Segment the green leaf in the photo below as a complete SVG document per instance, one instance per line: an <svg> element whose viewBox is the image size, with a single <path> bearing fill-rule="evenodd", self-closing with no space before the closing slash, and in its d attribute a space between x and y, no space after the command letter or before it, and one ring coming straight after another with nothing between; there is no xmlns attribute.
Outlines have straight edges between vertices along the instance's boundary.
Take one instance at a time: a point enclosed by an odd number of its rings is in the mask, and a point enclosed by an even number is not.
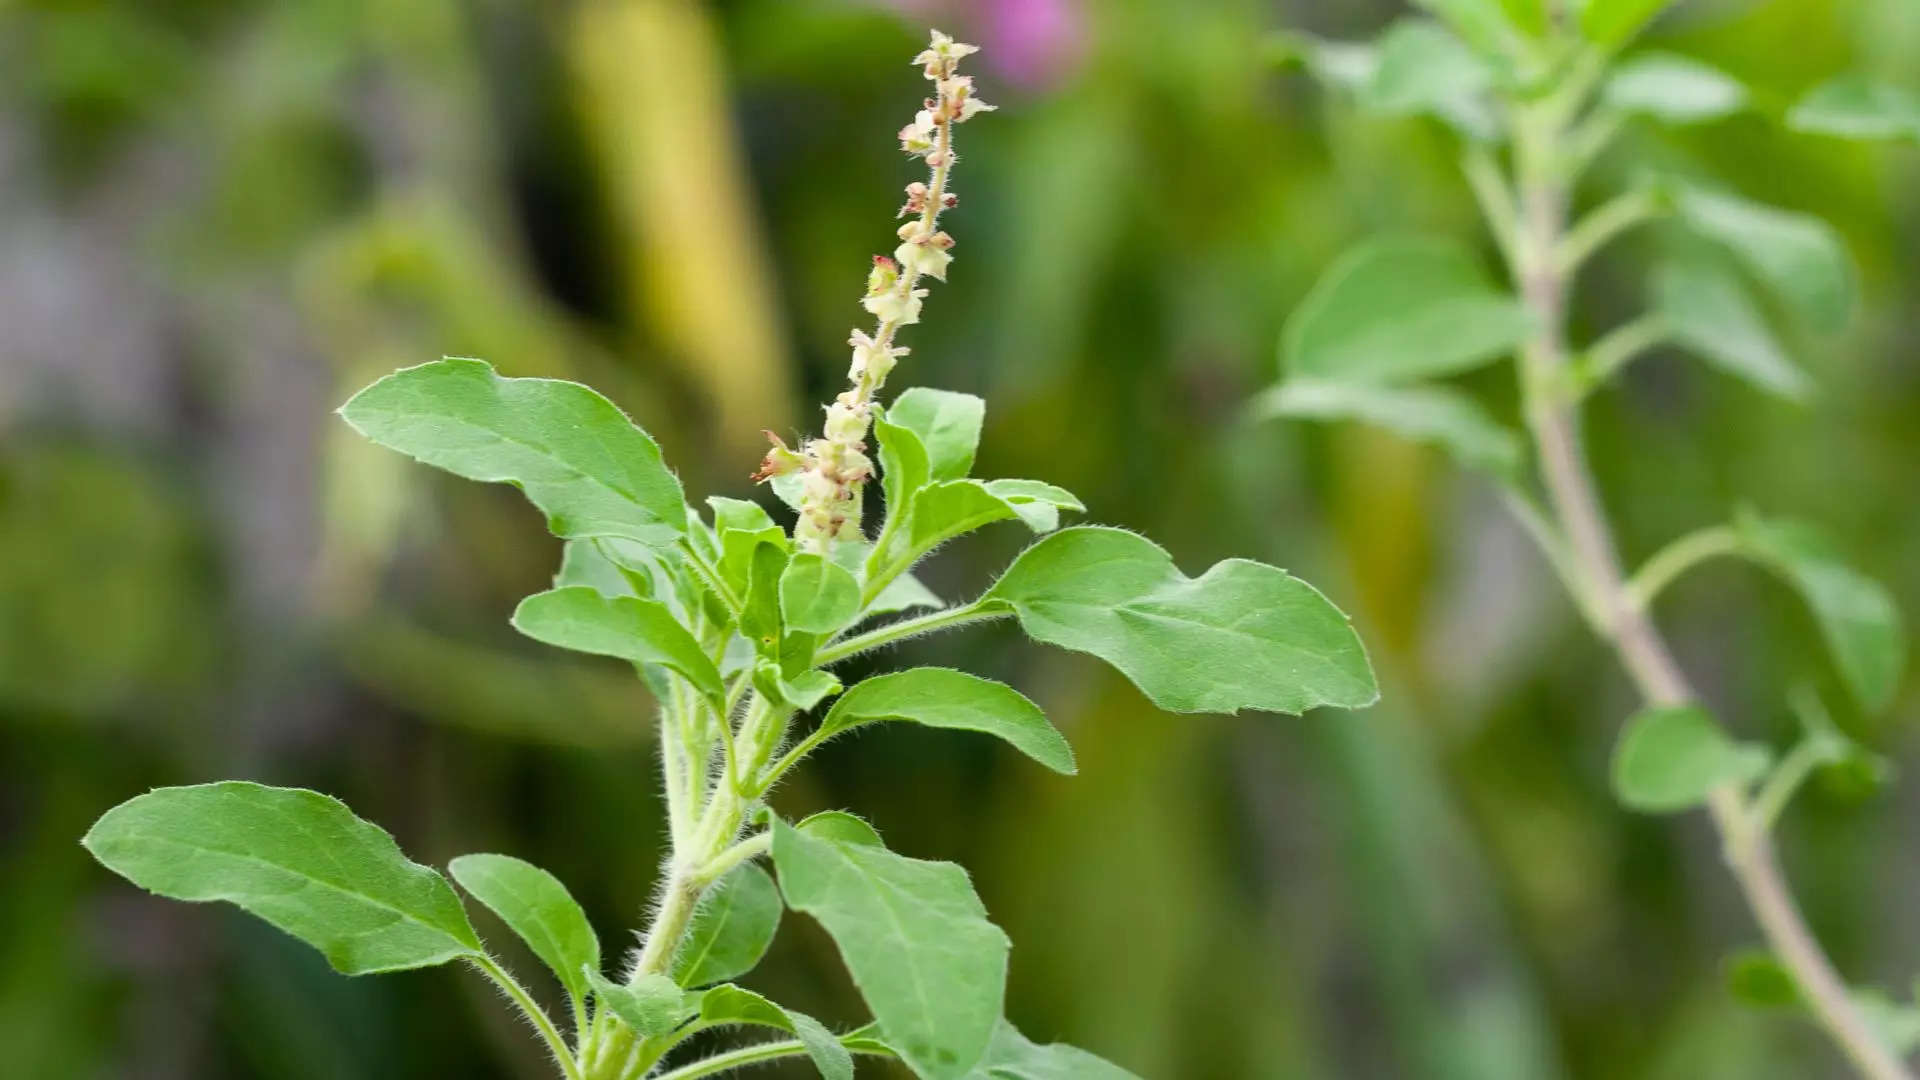
<svg viewBox="0 0 1920 1080"><path fill-rule="evenodd" d="M564 544L562 563L553 580L554 587L585 586L607 597L632 596L651 596L652 580L631 574L599 551L594 540L569 540ZM643 583L646 591L640 591Z"/></svg>
<svg viewBox="0 0 1920 1080"><path fill-rule="evenodd" d="M1796 589L1810 607L1847 686L1864 708L1874 712L1888 707L1897 691L1906 651L1904 624L1891 596L1881 585L1848 567L1829 540L1819 530L1800 522L1764 519L1745 512L1734 522L1745 554L1774 571Z"/></svg>
<svg viewBox="0 0 1920 1080"><path fill-rule="evenodd" d="M1661 813L1683 810L1703 803L1711 790L1725 783L1746 784L1766 773L1771 757L1765 747L1732 741L1703 709L1689 706L1642 710L1630 720L1614 751L1611 774L1616 795L1627 807L1644 812Z"/></svg>
<svg viewBox="0 0 1920 1080"><path fill-rule="evenodd" d="M1650 52L1637 55L1617 66L1605 85L1602 96L1607 104L1623 111L1644 114L1673 124L1691 124L1717 119L1745 109L1748 97L1744 84L1717 69L1686 57L1667 53Z"/></svg>
<svg viewBox="0 0 1920 1080"><path fill-rule="evenodd" d="M846 811L833 810L818 812L800 821L795 827L810 836L842 843L884 848L883 842L871 824L856 815Z"/></svg>
<svg viewBox="0 0 1920 1080"><path fill-rule="evenodd" d="M1038 1045L1029 1040L1007 1021L1001 1020L986 1055L968 1076L968 1080L1139 1080L1134 1074L1088 1052L1065 1044Z"/></svg>
<svg viewBox="0 0 1920 1080"><path fill-rule="evenodd" d="M1882 1044L1898 1058L1905 1058L1920 1046L1920 1008L1894 1000L1881 990L1870 988L1853 988L1850 994L1851 1000L1865 1022Z"/></svg>
<svg viewBox="0 0 1920 1080"><path fill-rule="evenodd" d="M795 711L804 712L809 710L827 697L839 691L841 684L835 676L823 670L804 671L790 678L785 676L779 662L763 659L755 667L753 685L760 694Z"/></svg>
<svg viewBox="0 0 1920 1080"><path fill-rule="evenodd" d="M608 597L587 586L568 586L524 598L512 616L512 625L525 635L548 644L577 651L622 658L638 664L663 666L680 674L697 690L716 702L725 696L719 672L696 640L663 603L631 597Z"/></svg>
<svg viewBox="0 0 1920 1080"><path fill-rule="evenodd" d="M1789 698L1803 730L1803 744L1809 747L1830 787L1837 787L1845 794L1858 797L1876 792L1891 782L1897 771L1893 762L1861 745L1836 725L1816 692L1805 686L1796 688Z"/></svg>
<svg viewBox="0 0 1920 1080"><path fill-rule="evenodd" d="M784 630L778 587L790 558L783 534L777 543L763 537L753 540L748 549L746 580L741 592L745 599L739 625L740 633L750 640L756 652L763 657L777 657Z"/></svg>
<svg viewBox="0 0 1920 1080"><path fill-rule="evenodd" d="M691 1015L690 997L673 980L658 974L645 975L632 984L616 983L605 978L597 969L588 968L582 970L589 983L598 1006L610 1012L645 1038L670 1033Z"/></svg>
<svg viewBox="0 0 1920 1080"><path fill-rule="evenodd" d="M673 972L675 981L684 986L699 986L739 977L757 965L775 936L782 913L782 903L771 877L756 864L745 863L726 873L710 890L692 920L684 943L675 957Z"/></svg>
<svg viewBox="0 0 1920 1080"><path fill-rule="evenodd" d="M582 969L599 970L601 957L599 943L582 909L559 880L543 869L513 857L495 854L471 854L452 859L448 868L456 882L502 919L556 975L567 992L577 1001L585 1001L590 990Z"/></svg>
<svg viewBox="0 0 1920 1080"><path fill-rule="evenodd" d="M779 1006L761 995L737 986L726 984L710 988L701 998L699 1021L703 1027L742 1024L766 1026L792 1034L801 1041L814 1066L824 1080L852 1080L854 1069L851 1054L831 1032L810 1016Z"/></svg>
<svg viewBox="0 0 1920 1080"><path fill-rule="evenodd" d="M1311 586L1271 566L1240 559L1219 562L1197 579L1182 574L1165 551L1137 534L1103 527L1074 527L1053 534L1025 550L980 602L1010 608L1034 639L1098 656L1118 668L1162 708L1180 712L1235 712L1243 708L1292 713L1323 705L1357 708L1372 704L1378 695L1367 655L1346 617Z"/></svg>
<svg viewBox="0 0 1920 1080"><path fill-rule="evenodd" d="M1291 374L1354 382L1402 382L1457 373L1479 367L1511 352L1526 338L1532 322L1516 299L1492 286L1469 253L1448 239L1425 237L1398 237L1368 242L1339 259L1288 320L1282 338L1283 364Z"/></svg>
<svg viewBox="0 0 1920 1080"><path fill-rule="evenodd" d="M1298 61L1303 64L1313 77L1329 88L1359 94L1372 80L1378 64L1378 52L1373 44L1335 41L1300 32L1282 31L1272 37L1278 52L1276 59L1282 62Z"/></svg>
<svg viewBox="0 0 1920 1080"><path fill-rule="evenodd" d="M1617 48L1633 38L1641 29L1673 1L1671 0L1586 0L1580 19L1581 30L1590 41L1608 48Z"/></svg>
<svg viewBox="0 0 1920 1080"><path fill-rule="evenodd" d="M1022 479L999 479L986 482L985 487L992 494L1001 499L1036 533L1050 532L1058 527L1060 510L1084 512L1085 507L1075 496L1059 487L1039 481Z"/></svg>
<svg viewBox="0 0 1920 1080"><path fill-rule="evenodd" d="M963 869L953 864L909 859L872 844L842 840L829 828L794 827L774 821L773 856L788 905L819 920L833 938L855 982L875 1016L885 1040L922 1078L941 1080L965 1077L986 1051L1002 1011L1008 940L987 916Z"/></svg>
<svg viewBox="0 0 1920 1080"><path fill-rule="evenodd" d="M1761 311L1755 305L1736 276L1709 261L1689 259L1665 262L1653 271L1654 304L1673 342L1692 351L1720 369L1763 390L1791 400L1805 400L1814 389L1811 382L1782 349Z"/></svg>
<svg viewBox="0 0 1920 1080"><path fill-rule="evenodd" d="M779 597L781 610L787 629L829 635L850 623L859 613L860 585L852 573L825 557L812 553L799 553L787 565L779 581Z"/></svg>
<svg viewBox="0 0 1920 1080"><path fill-rule="evenodd" d="M613 404L586 386L560 380L501 377L480 360L452 358L399 371L370 385L340 408L340 416L370 440L471 480L514 483L547 515L550 531L561 537L619 536L654 544L667 543L686 530L686 514L680 483L665 466L656 443Z"/></svg>
<svg viewBox="0 0 1920 1080"><path fill-rule="evenodd" d="M1821 219L1760 204L1731 195L1683 185L1677 190L1675 205L1679 218L1694 231L1726 247L1777 294L1786 306L1809 327L1824 334L1843 329L1854 303L1854 277L1851 262L1836 232Z"/></svg>
<svg viewBox="0 0 1920 1080"><path fill-rule="evenodd" d="M1465 465L1505 477L1517 474L1523 457L1522 440L1513 430L1493 419L1470 396L1443 386L1385 387L1297 377L1267 391L1254 405L1257 415L1325 421L1356 420L1379 426L1407 438L1440 446Z"/></svg>
<svg viewBox="0 0 1920 1080"><path fill-rule="evenodd" d="M963 479L971 469L982 427L985 402L974 395L914 386L902 392L885 411L888 422L914 432L927 454L930 480Z"/></svg>
<svg viewBox="0 0 1920 1080"><path fill-rule="evenodd" d="M1748 949L1729 957L1726 969L1728 988L1736 1000L1754 1008L1776 1008L1796 1006L1802 1002L1796 980L1769 950Z"/></svg>
<svg viewBox="0 0 1920 1080"><path fill-rule="evenodd" d="M1070 746L1035 703L1008 686L949 668L916 668L870 678L855 685L831 707L816 734L824 740L863 724L888 720L904 720L932 727L981 732L999 737L1042 764L1059 773L1072 774L1076 771Z"/></svg>
<svg viewBox="0 0 1920 1080"><path fill-rule="evenodd" d="M931 483L912 497L910 523L904 531L895 533L879 556L882 561L873 571L910 567L946 542L993 522L1018 518L1036 532L1050 531L1057 526L1060 508L1081 509L1078 500L1063 490L1036 481L1004 480L989 482L963 479Z"/></svg>
<svg viewBox="0 0 1920 1080"><path fill-rule="evenodd" d="M1799 131L1843 137L1869 139L1912 139L1920 142L1920 96L1899 87L1873 81L1862 76L1852 75L1832 80L1812 90L1795 105L1786 117L1789 126Z"/></svg>
<svg viewBox="0 0 1920 1080"><path fill-rule="evenodd" d="M1380 40L1373 74L1357 98L1362 107L1389 115L1431 114L1449 122L1471 138L1492 139L1498 135L1499 124L1483 97L1494 81L1492 69L1470 48L1440 24L1425 19L1404 19L1396 22Z"/></svg>
<svg viewBox="0 0 1920 1080"><path fill-rule="evenodd" d="M870 616L890 613L924 607L937 609L944 606L944 602L920 581L910 573L902 573L891 580L865 609L864 614Z"/></svg>
<svg viewBox="0 0 1920 1080"><path fill-rule="evenodd" d="M1512 42L1514 29L1500 0L1416 0L1419 6L1433 12L1444 20L1483 55L1501 55Z"/></svg>
<svg viewBox="0 0 1920 1080"><path fill-rule="evenodd" d="M931 466L928 452L918 435L909 428L891 423L888 417L882 415L875 418L874 430L880 445L879 459L883 491L888 518L906 520L902 515L908 512L911 498L930 481Z"/></svg>
<svg viewBox="0 0 1920 1080"><path fill-rule="evenodd" d="M129 800L105 813L81 841L100 863L148 891L182 901L228 901L320 950L335 969L350 975L413 969L481 955L482 947L453 889L438 872L406 859L388 832L357 817L341 802L311 791L228 781L196 786L161 788Z"/></svg>

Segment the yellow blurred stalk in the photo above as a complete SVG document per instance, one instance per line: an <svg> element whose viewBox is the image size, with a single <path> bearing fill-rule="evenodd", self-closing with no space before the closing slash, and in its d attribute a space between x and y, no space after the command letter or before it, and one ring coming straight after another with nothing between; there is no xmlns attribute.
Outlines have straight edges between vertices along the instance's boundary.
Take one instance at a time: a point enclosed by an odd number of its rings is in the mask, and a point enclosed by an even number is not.
<svg viewBox="0 0 1920 1080"><path fill-rule="evenodd" d="M704 393L716 422L719 454L739 457L743 473L765 448L760 429L788 427L792 379L769 277L766 244L756 223L708 11L698 0L592 0L577 9L569 47L585 126L605 173L635 319Z"/></svg>

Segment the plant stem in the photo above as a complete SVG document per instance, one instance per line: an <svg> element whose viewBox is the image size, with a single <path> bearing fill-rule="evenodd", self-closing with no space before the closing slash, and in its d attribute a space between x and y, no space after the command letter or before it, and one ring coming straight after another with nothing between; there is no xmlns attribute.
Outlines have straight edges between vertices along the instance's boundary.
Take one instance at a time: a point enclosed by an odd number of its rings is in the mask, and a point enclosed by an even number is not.
<svg viewBox="0 0 1920 1080"><path fill-rule="evenodd" d="M1603 384L1640 354L1667 341L1671 332L1666 320L1658 314L1646 314L1612 329L1588 347L1582 360L1575 369L1577 391L1582 395Z"/></svg>
<svg viewBox="0 0 1920 1080"><path fill-rule="evenodd" d="M694 1062L659 1075L655 1080L695 1080L745 1066L785 1058L802 1056L807 1053L806 1047L798 1040L784 1040L743 1047ZM855 1053L885 1055L873 1049L848 1047Z"/></svg>
<svg viewBox="0 0 1920 1080"><path fill-rule="evenodd" d="M977 605L945 609L922 616L900 620L819 650L814 659L815 666L823 667L866 651L922 634L974 622L1004 617L1011 612L982 609Z"/></svg>
<svg viewBox="0 0 1920 1080"><path fill-rule="evenodd" d="M1561 254L1565 230L1564 116L1534 106L1516 112L1515 153L1521 211L1517 261L1511 266L1523 301L1538 323L1521 356L1521 379L1528 424L1536 445L1547 495L1569 544L1570 562L1603 620L1601 629L1648 705L1677 706L1697 699L1661 635L1623 577L1608 524L1587 464L1572 408L1565 396L1565 371L1568 361L1564 332L1566 277ZM1860 1074L1873 1080L1912 1080L1912 1076L1874 1036L1798 911L1779 868L1768 834L1756 826L1736 789L1724 785L1711 793L1707 809L1723 840L1726 860L1766 938L1801 990L1812 1013Z"/></svg>
<svg viewBox="0 0 1920 1080"><path fill-rule="evenodd" d="M542 1009L508 972L490 957L483 954L471 959L476 967L499 987L527 1017L544 1040L566 1080L582 1080L579 1067L565 1040Z"/></svg>
<svg viewBox="0 0 1920 1080"><path fill-rule="evenodd" d="M1713 526L1687 534L1671 542L1646 561L1627 584L1627 600L1643 612L1671 582L1702 561L1722 555L1738 553L1741 547L1739 536L1730 526Z"/></svg>

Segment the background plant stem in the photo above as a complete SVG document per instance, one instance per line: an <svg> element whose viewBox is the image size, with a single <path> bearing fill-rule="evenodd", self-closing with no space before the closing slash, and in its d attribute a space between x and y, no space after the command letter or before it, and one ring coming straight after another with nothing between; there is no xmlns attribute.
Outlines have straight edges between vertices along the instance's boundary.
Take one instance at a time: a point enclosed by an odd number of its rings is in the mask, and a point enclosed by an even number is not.
<svg viewBox="0 0 1920 1080"><path fill-rule="evenodd" d="M1520 207L1512 271L1522 299L1538 321L1521 359L1521 379L1527 423L1532 434L1548 499L1572 555L1567 566L1580 577L1568 586L1597 605L1600 629L1649 706L1676 706L1698 700L1661 635L1627 585L1581 443L1576 416L1563 387L1568 358L1564 336L1566 277L1555 255L1566 233L1563 122L1551 102L1516 113L1514 154ZM1711 793L1707 809L1723 841L1725 858L1766 938L1801 990L1809 1010L1859 1072L1872 1080L1912 1080L1912 1074L1881 1044L1854 1005L1841 979L1805 924L1781 872L1767 831L1755 824L1735 787L1723 786Z"/></svg>

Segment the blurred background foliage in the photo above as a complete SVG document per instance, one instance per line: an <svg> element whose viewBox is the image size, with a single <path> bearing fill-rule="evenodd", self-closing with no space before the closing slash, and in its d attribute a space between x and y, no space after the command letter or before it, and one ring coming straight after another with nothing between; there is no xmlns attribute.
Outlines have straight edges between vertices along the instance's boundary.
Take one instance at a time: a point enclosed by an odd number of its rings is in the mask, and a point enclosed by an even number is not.
<svg viewBox="0 0 1920 1080"><path fill-rule="evenodd" d="M1010 1015L1035 1037L1071 1039L1151 1077L1752 1078L1841 1075L1823 1042L1790 1018L1744 1013L1723 991L1722 958L1756 938L1700 821L1635 818L1613 805L1604 768L1631 693L1482 484L1380 433L1247 423L1243 402L1273 376L1278 327L1321 270L1351 241L1391 226L1474 234L1472 206L1438 132L1353 116L1273 60L1275 29L1369 37L1404 10L1389 0L729 0L8 0L0 6L0 1035L9 1077L540 1077L532 1045L480 982L436 972L344 981L303 948L227 910L153 902L88 862L75 840L101 810L146 787L233 776L323 788L390 828L417 859L499 849L559 872L610 936L648 903L660 833L646 695L631 675L516 639L505 615L553 571L559 546L513 493L450 480L354 440L329 410L373 375L448 353L598 385L658 436L692 491L746 495L763 428L793 434L840 380L866 256L892 245L888 215L913 172L891 139L922 89L908 63L929 22L983 44L982 92L1003 110L967 131L953 284L937 289L897 379L987 395L982 474L1038 476L1080 493L1099 519L1147 531L1192 569L1230 554L1265 558L1309 576L1358 618L1388 690L1364 715L1169 718L1099 666L991 630L902 650L1007 678L1040 701L1078 747L1082 775L1058 779L988 741L903 726L833 746L777 799L792 812L847 805L872 816L901 851L964 862L1014 942ZM1920 84L1920 7L1908 0L1693 0L1658 24L1648 43L1700 56L1756 87L1757 113L1678 134L1639 130L1611 156L1713 171L1750 195L1834 218L1860 263L1866 299L1848 334L1812 360L1823 394L1795 408L1671 358L1640 364L1592 410L1592 448L1630 557L1741 503L1827 522L1851 559L1920 612L1920 151L1784 134L1776 117L1801 90L1842 69ZM1902 988L1920 965L1920 783L1873 795L1825 789L1796 808L1782 841L1813 924L1855 981ZM1660 611L1692 672L1750 737L1785 737L1784 687L1832 681L1811 623L1783 588L1731 563L1692 575ZM837 1023L860 1018L825 936L794 917L756 985ZM943 596L969 596L1020 542L1010 529L956 545L930 571ZM1579 319L1607 325L1640 295L1630 244L1590 270ZM1914 678L1890 721L1855 732L1915 771ZM1477 386L1507 409L1511 390L1491 372Z"/></svg>

